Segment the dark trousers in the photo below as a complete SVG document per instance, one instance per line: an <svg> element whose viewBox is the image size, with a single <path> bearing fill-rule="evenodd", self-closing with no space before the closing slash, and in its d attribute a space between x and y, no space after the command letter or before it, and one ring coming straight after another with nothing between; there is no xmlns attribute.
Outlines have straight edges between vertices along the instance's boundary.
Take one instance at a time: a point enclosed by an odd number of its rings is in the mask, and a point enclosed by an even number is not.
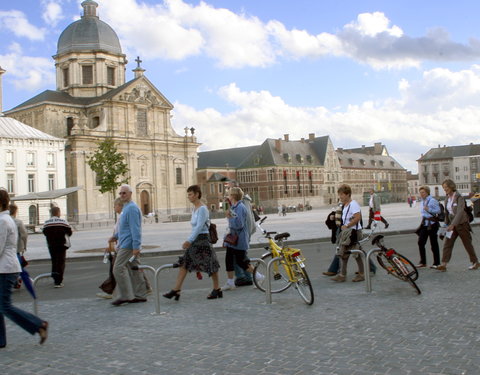
<svg viewBox="0 0 480 375"><path fill-rule="evenodd" d="M374 212L372 208L369 208L369 220L368 225L367 227L369 228L374 219ZM381 216L380 218L383 223L386 224L387 224L387 221Z"/></svg>
<svg viewBox="0 0 480 375"><path fill-rule="evenodd" d="M418 242L420 257L420 264L427 264L426 257L426 244L428 239L430 239L431 250L433 255L433 265L440 265L440 261L439 246L438 241L437 234L439 227L439 223L435 223L428 226L422 225L418 232Z"/></svg>
<svg viewBox="0 0 480 375"><path fill-rule="evenodd" d="M62 283L64 274L65 266L66 252L66 248L62 246L63 247L49 247L49 251L51 258L52 268L51 275L54 280L55 285L58 285Z"/></svg>
<svg viewBox="0 0 480 375"><path fill-rule="evenodd" d="M235 267L234 266L235 264L239 267L244 270L248 269L250 262L249 258L247 256L247 250L240 250L229 247L227 247L226 250L225 265L226 263L226 271L234 271Z"/></svg>

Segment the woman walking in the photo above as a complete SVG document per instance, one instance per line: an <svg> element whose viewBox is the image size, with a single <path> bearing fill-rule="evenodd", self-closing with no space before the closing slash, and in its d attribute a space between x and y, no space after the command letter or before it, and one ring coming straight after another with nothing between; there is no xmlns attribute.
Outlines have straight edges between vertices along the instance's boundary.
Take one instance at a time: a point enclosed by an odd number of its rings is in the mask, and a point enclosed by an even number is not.
<svg viewBox="0 0 480 375"><path fill-rule="evenodd" d="M46 341L48 334L48 322L42 320L36 316L13 306L11 302L11 298L12 290L16 283L21 270L17 255L17 242L18 234L17 227L8 210L10 200L7 190L0 190L0 348L6 347L6 330L4 316L8 317L15 323L31 334L39 333L41 345Z"/></svg>
<svg viewBox="0 0 480 375"><path fill-rule="evenodd" d="M223 294L219 286L218 271L220 267L215 253L209 241L209 212L207 208L201 201L202 192L198 185L193 185L187 188L187 197L194 207L191 220L192 231L189 237L181 246L185 251L183 256L179 258L179 270L174 288L170 292L163 294L164 298L179 300L182 286L188 272L204 272L211 276L213 283L213 290L207 297L207 299L223 298Z"/></svg>

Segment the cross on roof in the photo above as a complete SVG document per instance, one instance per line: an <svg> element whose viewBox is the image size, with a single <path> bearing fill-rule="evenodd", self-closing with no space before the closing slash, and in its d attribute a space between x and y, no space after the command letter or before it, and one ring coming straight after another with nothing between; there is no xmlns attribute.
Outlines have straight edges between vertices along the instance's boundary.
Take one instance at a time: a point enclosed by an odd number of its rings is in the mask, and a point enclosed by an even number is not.
<svg viewBox="0 0 480 375"><path fill-rule="evenodd" d="M138 55L136 60L135 58L135 62L137 62L137 68L140 68L140 64L142 61Z"/></svg>

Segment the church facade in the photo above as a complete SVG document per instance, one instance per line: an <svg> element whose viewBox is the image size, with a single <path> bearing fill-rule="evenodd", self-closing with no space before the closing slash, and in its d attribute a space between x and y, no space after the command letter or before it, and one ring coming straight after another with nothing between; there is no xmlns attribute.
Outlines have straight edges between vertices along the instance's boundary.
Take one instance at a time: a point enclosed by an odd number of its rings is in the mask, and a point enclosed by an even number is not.
<svg viewBox="0 0 480 375"><path fill-rule="evenodd" d="M87 0L82 3L84 14L81 19L70 24L59 37L57 52L54 56L56 71L56 90L47 90L6 112L5 114L55 137L66 139L65 157L66 161L66 187L82 186L82 190L67 196L68 220L75 222L93 221L111 218L113 198L110 193L101 194L94 173L86 163L97 149L100 142L108 137L113 139L118 149L124 156L129 168L129 183L134 191L134 198L144 214L155 212L161 216L185 212L189 204L186 198L186 187L196 182L197 154L198 144L193 129L185 128L185 135L180 135L175 132L170 122L173 106L145 75L139 57L132 81L125 82L126 57L122 52L118 37L113 29L96 15L97 3L91 0Z"/></svg>

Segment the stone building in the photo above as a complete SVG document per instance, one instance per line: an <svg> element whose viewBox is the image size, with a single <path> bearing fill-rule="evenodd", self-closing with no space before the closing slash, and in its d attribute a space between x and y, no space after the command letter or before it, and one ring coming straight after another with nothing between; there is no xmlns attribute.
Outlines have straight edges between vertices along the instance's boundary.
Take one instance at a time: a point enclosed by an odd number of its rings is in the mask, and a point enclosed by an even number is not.
<svg viewBox="0 0 480 375"><path fill-rule="evenodd" d="M139 57L135 60L137 64L132 80L125 82L126 56L122 52L118 37L113 29L96 15L97 3L91 0L82 2L84 13L82 17L68 26L59 37L56 54L54 56L56 72L56 90L47 90L6 112L5 114L53 136L66 139L66 186L83 186L82 190L68 197L68 219L75 222L93 221L111 218L113 196L99 192L94 173L87 164L88 159L98 147L98 142L108 137L112 138L123 155L130 169L129 182L135 191L133 197L144 214L154 211L162 215L185 211L187 204L185 188L196 180L197 154L198 145L193 129L186 129L184 136L178 135L171 126L170 119L173 106L145 75Z"/></svg>

